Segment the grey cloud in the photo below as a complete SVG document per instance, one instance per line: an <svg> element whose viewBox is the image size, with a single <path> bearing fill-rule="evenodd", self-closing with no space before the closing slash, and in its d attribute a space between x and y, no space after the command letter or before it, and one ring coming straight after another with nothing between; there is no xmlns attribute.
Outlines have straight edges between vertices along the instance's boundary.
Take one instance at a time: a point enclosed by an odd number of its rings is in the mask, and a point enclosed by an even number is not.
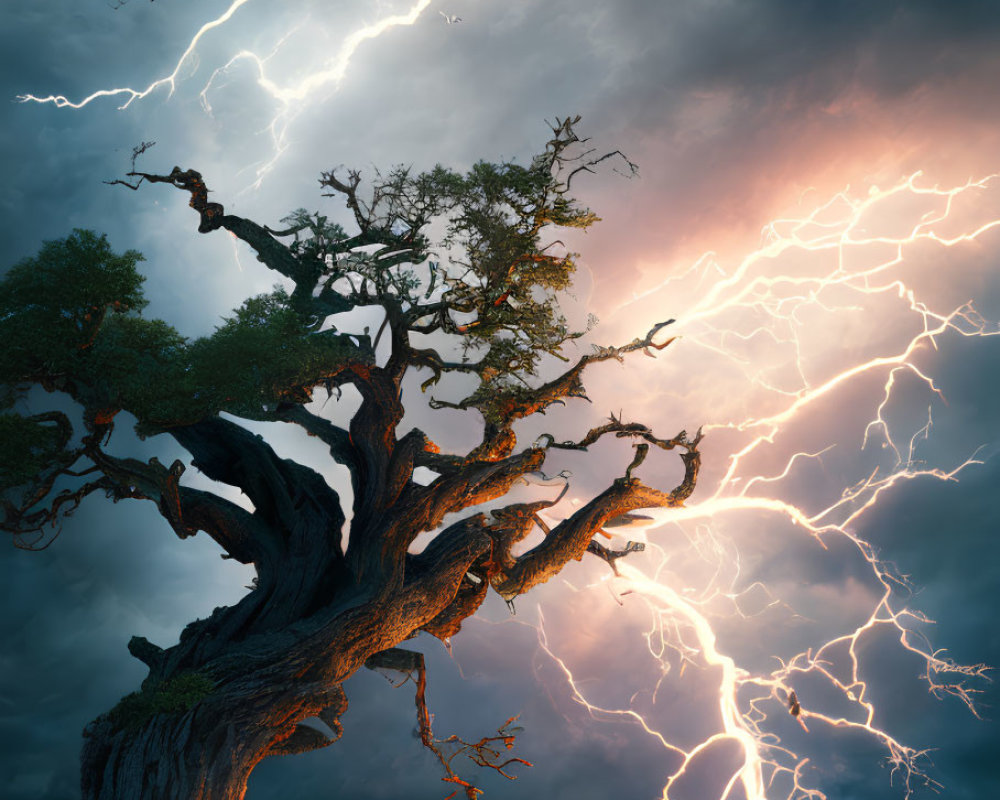
<svg viewBox="0 0 1000 800"><path fill-rule="evenodd" d="M935 90L956 85L947 114L990 117L996 90L990 87L1000 9L993 2L622 2L611 5L554 0L538 4L484 3L453 9L466 21L454 27L428 21L364 45L340 89L327 93L288 128L292 145L258 192L240 193L252 174L239 171L271 151L259 128L229 116L238 104L257 111L271 106L243 70L230 76L241 98L217 94L217 118L206 118L196 92L215 65L207 40L198 73L182 81L168 103L165 90L118 113L111 98L78 112L8 103L0 136L5 176L0 194L5 223L2 264L10 264L77 225L107 231L114 247L144 249L154 312L192 335L203 333L243 296L268 289L273 281L244 253L241 273L224 238L199 236L183 195L164 186L135 193L99 183L124 172L130 148L142 139L159 141L142 162L151 169L199 168L226 207L271 224L297 205L345 214L317 194L317 172L335 166L468 164L477 158L526 157L545 139L544 117L580 112L596 147L621 147L639 160L644 178L631 184L603 175L580 187L606 221L579 246L595 273L595 303L626 295L635 276L632 252L667 252L721 208L737 226L765 193L751 173L773 169L775 183L798 175L793 151L813 112L858 86L880 101L911 109L892 134L941 114ZM6 613L0 624L0 774L11 776L10 797L56 800L77 796L77 757L82 726L138 684L144 669L124 649L133 633L168 646L184 623L237 596L246 579L203 538L180 543L149 509L92 504L66 523L62 539L38 555L0 547L0 588ZM439 732L484 733L520 710L527 728L518 752L538 764L513 783L490 782L487 796L658 797L670 762L634 724L595 723L570 700L558 675L537 682L533 670L553 666L537 654L533 631L471 623L455 640L456 666L435 642L425 643ZM866 521L866 529L923 588L914 603L938 621L933 639L960 660L1000 662L992 610L997 599L995 460L957 484L912 485ZM8 3L0 14L0 88L6 101L23 92L64 94L77 99L104 85L142 86L172 69L181 44L211 13L174 3L134 1L115 13L98 1L68 12L63 2ZM412 695L367 672L350 681L344 740L325 752L263 763L251 782L249 797L440 798L447 793L427 755L413 738ZM888 660L874 668L896 694L886 697L906 740L943 748L933 757L949 798L984 797L1000 793L993 763L997 723L976 721L953 701L928 702L911 663ZM999 439L992 371L996 339L963 344L938 366L953 406L937 423L955 447L927 454L950 457ZM841 736L823 775L829 797L879 800L892 795L871 742ZM783 582L790 564L832 596L858 574L856 561L812 558L809 540L796 540L755 573ZM285 11L249 3L231 30L212 40L234 50L241 32L267 51ZM574 491L601 490L619 466L616 455L576 467ZM517 611L526 620L541 600L554 616L572 614L574 598L554 583ZM837 138L857 136L857 120L848 113L818 126L825 137L817 152L835 159ZM606 411L580 406L543 422L572 436ZM329 46L371 7L355 3L330 20ZM716 114L686 115L712 91L732 97ZM329 3L305 3L316 20L329 12ZM579 582L587 568L573 564L566 577ZM608 647L623 645L623 635L611 630Z"/></svg>

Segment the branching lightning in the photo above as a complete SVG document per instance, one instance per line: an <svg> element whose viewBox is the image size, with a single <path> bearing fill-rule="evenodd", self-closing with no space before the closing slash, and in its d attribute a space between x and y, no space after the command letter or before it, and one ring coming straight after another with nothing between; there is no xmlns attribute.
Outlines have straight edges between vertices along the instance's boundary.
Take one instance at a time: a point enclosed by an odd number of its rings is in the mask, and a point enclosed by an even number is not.
<svg viewBox="0 0 1000 800"><path fill-rule="evenodd" d="M144 90L138 90L127 87L97 90L78 102L74 102L61 95L50 95L42 98L31 94L18 95L17 99L22 102L51 103L60 108L80 109L99 98L125 95L127 99L118 107L120 111L128 108L136 99L143 99L156 90L164 86L168 87L168 97L172 96L176 88L178 78L183 67L195 54L197 45L205 34L229 21L237 10L251 0L234 0L228 9L217 18L203 25L194 36L178 60L172 72L168 75L152 82Z"/></svg>
<svg viewBox="0 0 1000 800"><path fill-rule="evenodd" d="M857 531L863 516L900 483L919 480L955 481L963 470L982 462L978 450L943 468L924 465L917 450L933 435L933 414L902 432L892 419L894 404L909 380L924 388L932 404L946 399L924 355L946 337L987 337L1000 333L967 302L942 309L926 300L910 262L913 249L933 245L939 254L985 237L1000 226L998 218L946 234L956 220L955 205L994 186L994 176L948 189L923 186L919 172L886 190L874 188L861 199L843 191L802 217L776 220L764 228L762 246L729 270L708 255L632 299L625 307L634 322L645 302L669 305L682 346L701 360L697 372L725 371L738 377L731 396L751 396L761 409L752 413L734 406L716 410L693 390L691 417L716 412L703 430L720 448L705 459L725 464L719 475L702 478L699 502L663 513L652 511L645 560L633 556L618 563L620 575L606 581L616 597L642 599L651 620L644 644L660 666L660 680L649 690L654 704L662 684L690 666L716 680L715 732L693 745L677 745L649 711L592 703L540 624L538 641L568 682L573 698L598 718L632 719L664 748L671 769L662 797L679 797L694 766L721 742L738 746L739 763L725 779L718 799L826 800L812 762L789 733L777 731L793 716L795 736L821 737L836 729L865 733L885 749L893 777L907 798L920 786L939 787L928 771L928 751L908 744L880 724L873 688L864 677L864 643L879 632L892 634L901 649L920 662L930 693L960 700L976 715L976 681L985 677L985 665L961 665L934 648L921 631L930 620L910 607L911 582ZM738 531L761 517L774 521L774 536L805 534L819 549L846 542L873 585L873 604L861 622L800 652L785 653L771 671L743 667L717 631L720 600L733 615L750 617L742 602L751 592L763 593L773 613L794 613L779 588L745 580ZM431 1L418 0L405 13L388 15L345 36L334 55L293 81L283 81L267 70L272 58L291 43L295 30L280 37L265 56L242 49L213 70L197 93L207 114L224 75L239 62L253 65L258 88L277 103L267 126L273 152L256 170L256 187L289 146L289 127L319 92L338 90L360 45L394 27L415 24ZM797 425L824 420L824 410L850 390L877 383L867 416L859 422L856 443L872 464L814 507L785 488L791 479L849 446L840 430L836 442L794 446ZM165 87L170 100L187 69L194 71L198 47L206 35L228 22L249 0L233 0L224 13L199 27L169 73L142 89L105 87L75 102L62 95L19 95L18 100L78 110L104 97L123 97L119 111ZM892 301L894 315L873 346L831 350L832 333L814 334L816 318L841 321L840 333L868 324ZM900 233L874 231L886 209L902 199L931 206ZM695 562L703 566L700 582L680 586L678 575L691 576ZM831 691L821 698L810 687L819 684Z"/></svg>
<svg viewBox="0 0 1000 800"><path fill-rule="evenodd" d="M962 665L935 649L921 630L932 621L907 605L914 593L909 579L858 533L859 520L900 483L918 480L954 481L963 470L982 462L979 449L947 468L926 466L916 452L932 435L932 409L928 408L924 422L905 436L891 420L904 373L936 403L947 399L920 356L946 336L997 336L998 328L981 317L970 302L942 311L921 300L919 269L910 264L912 249L933 242L940 260L946 249L975 241L1000 225L995 219L950 236L939 232L955 218L954 205L964 196L990 189L993 177L949 189L921 187L919 173L886 190L873 189L860 201L843 192L801 219L781 219L764 228L763 246L727 273L707 255L688 270L668 278L626 305L633 319L641 303L655 301L668 286L688 352L700 352L696 374L717 374L714 364L734 365L748 395L767 410L759 414L731 413L704 426L727 450L713 455L726 466L713 485L700 482L701 500L678 510L651 510L643 540L653 529L669 525L647 541L646 560L624 559L608 583L617 599L630 594L644 601L652 623L645 636L649 652L660 664L661 679L652 690L653 701L668 675L689 665L706 671L717 688L716 731L693 746L679 747L680 729L668 734L653 711L600 705L589 699L539 624L539 643L567 679L574 699L598 719L631 718L662 745L672 766L662 797L688 797L684 782L693 766L721 743L738 746L741 757L724 782L718 798L826 800L816 762L800 753L834 730L862 733L883 746L893 782L907 798L919 787L942 788L929 772L929 750L909 745L879 722L876 689L865 677L865 646L877 633L888 634L921 666L921 674L933 696L958 698L977 717L976 684L987 677L985 664ZM838 537L867 573L873 604L864 621L792 655L774 655L779 667L768 672L741 666L716 633L720 599L728 602L728 614L748 618L739 600L754 591L765 593L767 609L792 607L756 580L745 586L738 539L742 526L755 527L754 517L766 519L775 536L804 533L825 550ZM845 447L843 431L830 428L830 445L777 457L795 447L796 426L831 424L830 403L871 377L881 381L872 394L872 417L855 421L861 451L877 462L832 500L814 509L786 488L787 480ZM889 297L899 302L891 336L873 336L881 353L829 355L836 334L808 335L831 317L881 320L871 303ZM866 233L895 200L923 201L934 206L899 235ZM802 729L797 738L782 731L790 714ZM766 470L752 463L767 455L780 466ZM706 286L706 276L716 272L721 276ZM763 353L752 344L767 341Z"/></svg>
<svg viewBox="0 0 1000 800"><path fill-rule="evenodd" d="M430 5L432 0L418 0L404 13L387 15L348 34L332 58L326 58L322 64L308 68L304 76L286 83L268 75L267 62L290 41L296 31L292 30L281 36L268 55L262 57L248 49L241 50L212 72L198 94L206 113L211 114L210 94L220 77L240 61L251 62L257 71L257 86L278 103L278 109L265 128L269 132L272 145L272 155L256 169L256 178L252 188L258 188L263 177L288 148L288 128L314 96L323 89L337 90L345 76L354 54L365 41L376 38L393 27L413 25ZM60 108L80 109L103 97L125 96L125 101L117 108L124 111L136 100L141 100L162 87L168 87L168 99L173 96L183 69L197 58L197 46L205 35L229 21L248 0L234 0L223 14L200 27L178 59L171 73L154 81L142 90L124 87L97 90L81 100L74 102L62 95L36 96L32 94L17 95L19 101L54 105Z"/></svg>

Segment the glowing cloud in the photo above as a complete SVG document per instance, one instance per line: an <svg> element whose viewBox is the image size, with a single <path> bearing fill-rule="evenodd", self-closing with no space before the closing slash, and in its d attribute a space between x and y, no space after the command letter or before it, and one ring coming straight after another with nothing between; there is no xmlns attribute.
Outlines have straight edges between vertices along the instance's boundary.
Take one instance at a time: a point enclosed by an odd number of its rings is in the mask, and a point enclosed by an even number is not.
<svg viewBox="0 0 1000 800"><path fill-rule="evenodd" d="M987 337L999 332L968 303L943 311L921 300L920 274L907 255L926 242L944 250L973 241L1000 226L1000 221L955 220L954 205L961 196L991 189L993 177L947 190L918 186L919 174L856 201L844 192L800 219L779 220L764 228L764 245L732 270L715 269L710 255L637 297L626 306L633 323L645 300L661 309L666 288L684 338L690 364L674 349L671 382L683 384L683 374L719 376L735 364L737 377L729 393L768 408L764 413L737 413L730 407L703 429L722 444L713 459L728 464L712 482L703 470L698 500L681 509L649 509L650 525L627 533L648 543L646 555L620 561L610 585L615 598L634 595L643 599L651 622L645 638L649 653L660 665L660 683L650 689L654 701L661 682L677 667L698 666L715 688L717 730L692 747L682 747L658 725L654 712L591 703L575 680L570 665L550 646L543 623L538 624L539 645L559 666L576 700L597 718L633 718L668 751L674 764L662 795L673 798L693 765L722 743L736 744L741 754L718 797L744 796L749 800L772 798L826 800L800 747L783 743L777 721L790 715L813 741L834 729L859 731L880 743L906 798L919 785L940 786L927 772L927 750L911 747L877 722L875 687L863 677L864 643L877 632L891 634L900 649L919 662L931 694L957 698L977 717L975 680L985 679L986 665L963 665L943 656L918 629L931 620L906 605L913 595L910 581L855 529L860 518L900 483L919 479L956 480L959 472L982 462L974 452L948 469L923 465L916 450L932 436L932 415L903 437L889 420L901 373L909 373L938 401L945 395L917 356L946 336ZM826 551L834 536L849 545L823 557L855 558L868 577L873 603L861 624L842 623L848 628L792 654L775 652L779 667L766 673L746 667L720 642L714 622L721 603L751 624L740 603L753 591L764 594L767 609L792 610L775 589L743 578L742 551L734 542L756 526L762 514L773 537L807 533ZM858 444L877 462L824 506L810 510L822 492L797 500L787 481L844 446L844 428L858 428ZM873 340L855 348L838 348L834 331L808 336L820 316L863 320ZM866 423L830 405L864 378L881 376L881 389L870 389L874 414ZM932 204L900 234L865 234L862 229L884 227L894 198ZM827 430L829 445L809 451L796 448L796 424ZM673 395L693 406L684 415L712 413L694 387L687 396L682 384ZM897 301L891 325L870 304L890 298ZM768 471L750 463L765 456L779 466ZM647 369L642 375L648 392L658 391ZM958 223L963 232L946 236L940 230ZM663 406L659 394L636 403Z"/></svg>

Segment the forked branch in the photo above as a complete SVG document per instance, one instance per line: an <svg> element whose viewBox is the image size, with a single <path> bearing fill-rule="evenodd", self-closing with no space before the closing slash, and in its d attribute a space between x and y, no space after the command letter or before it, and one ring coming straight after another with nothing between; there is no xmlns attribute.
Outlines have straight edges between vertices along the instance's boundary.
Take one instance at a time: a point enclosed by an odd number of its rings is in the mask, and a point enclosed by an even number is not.
<svg viewBox="0 0 1000 800"><path fill-rule="evenodd" d="M572 559L579 560L588 550L603 558L613 566L616 559L623 556L599 547L590 548L592 536L615 518L641 508L680 507L694 490L700 465L700 454L697 449L701 437L700 433L689 441L683 433L671 440L660 440L686 449L681 455L686 470L682 482L669 493L647 486L638 479L631 476L631 472L643 458L648 445L642 444L637 450L637 455L627 469L624 477L618 479L604 492L579 509L552 529L541 543L516 559L512 565L498 573L491 581L495 590L508 601L554 576ZM626 552L634 552L636 548L626 548Z"/></svg>
<svg viewBox="0 0 1000 800"><path fill-rule="evenodd" d="M532 766L526 759L507 755L515 746L516 735L523 729L513 726L519 716L511 717L498 728L496 736L486 736L475 742L468 742L455 735L438 740L433 733L430 713L426 701L426 668L423 654L401 648L392 648L372 655L364 664L371 670L394 672L403 675L402 681L394 684L397 688L412 680L415 685L415 703L417 710L417 728L422 744L432 752L447 775L442 780L460 786L446 800L464 791L467 800L475 800L483 792L473 784L460 777L451 764L456 757L465 756L481 767L491 768L509 780L515 780L516 776L506 771L509 766L516 763Z"/></svg>

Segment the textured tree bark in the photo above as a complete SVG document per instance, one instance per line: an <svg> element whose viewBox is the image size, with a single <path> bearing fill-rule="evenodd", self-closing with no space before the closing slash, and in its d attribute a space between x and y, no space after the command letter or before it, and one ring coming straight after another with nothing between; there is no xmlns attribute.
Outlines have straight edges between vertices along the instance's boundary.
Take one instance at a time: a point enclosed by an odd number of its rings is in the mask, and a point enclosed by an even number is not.
<svg viewBox="0 0 1000 800"><path fill-rule="evenodd" d="M262 678L247 676L221 691L214 691L186 711L155 714L144 720L124 722L106 714L89 725L84 732L82 795L85 800L119 800L123 798L148 798L154 800L238 800L244 796L249 776L258 762L266 756L299 753L325 746L340 738L341 728L337 719L347 707L346 698L339 685L307 696L285 689L280 692ZM332 736L314 727L296 724L294 720L310 715L320 717L331 728Z"/></svg>
<svg viewBox="0 0 1000 800"><path fill-rule="evenodd" d="M249 775L260 758L261 748L246 728L238 729L234 719L241 705L236 698L225 708L221 703L200 706L182 714L157 714L136 730L116 730L108 720L95 721L85 731L85 744L82 755L82 797L86 800L112 800L118 798L148 798L152 800L237 800L244 796Z"/></svg>
<svg viewBox="0 0 1000 800"><path fill-rule="evenodd" d="M532 287L558 288L571 271L571 258L544 254L536 233L549 221L586 228L596 217L568 201L570 179L614 154L582 161L561 155L577 138L570 119L559 121L545 154L508 189L524 201L483 210L479 192L464 198L454 175L432 191L442 176L418 186L400 172L377 187L371 205L358 200L358 172L342 182L329 172L321 182L345 197L361 232L331 249L299 247L297 231L309 227L321 239L325 217L298 223L282 233L229 213L210 197L200 172L175 168L167 175L131 172L138 182L170 184L189 194L203 234L223 228L255 249L260 262L296 283L289 300L300 336L312 336L327 316L363 306L380 306L391 347L387 362L379 368L367 328L310 365L286 393L255 399L250 419L297 424L326 444L334 461L348 468L354 496L349 544L343 540L346 517L337 494L317 471L281 457L260 437L221 415L225 404L197 418L153 420L191 454L191 465L213 480L240 489L252 504L252 512L215 495L179 484L185 465L113 457L100 449L114 417L78 391L90 432L83 449L101 476L32 522L50 520L61 503L76 505L85 495L102 489L113 499L150 499L181 539L203 530L224 549L224 556L256 567L255 589L236 604L186 626L177 644L165 650L139 637L130 642L129 651L150 668L142 689L87 726L82 758L83 800L240 800L252 770L263 758L323 748L338 739L347 699L340 685L364 664L419 672L417 702L422 741L436 753L451 780L473 799L478 789L459 779L432 739L429 713L423 700L424 670L421 656L401 653L397 646L422 631L446 640L477 610L490 588L509 601L555 575L570 561L592 552L609 562L640 549L631 542L621 552L599 547L590 538L611 519L639 508L680 506L695 488L700 435L658 439L647 426L612 418L577 442L558 442L548 433L519 451L515 423L571 398L586 398L581 375L588 365L640 351L651 357L674 340L657 341L665 321L625 346L596 348L560 375L539 386L497 380L499 360L446 362L434 350L414 348L409 335L441 331L458 336L495 326L497 353L512 345L500 333L520 330L534 348L553 353L575 337L546 305L535 303ZM551 529L537 515L563 497L475 513L472 507L503 497L526 475L543 469L549 448L582 450L608 434L638 441L634 458L612 485ZM397 431L405 415L401 389L407 370L425 368L442 372L478 374L480 387L460 402L431 399L430 406L475 411L483 420L483 439L465 455L442 454L421 430ZM518 246L510 258L477 260L480 283L444 276L448 290L429 301L437 273L421 298L391 268L430 257L421 230L433 216L454 210L467 201L465 238L486 244L497 230L508 230ZM672 492L659 491L631 476L650 446L684 451L685 478ZM363 401L344 428L305 409L312 387L337 388L351 383ZM346 267L363 244L380 244L385 252L372 267ZM483 753L489 741L511 746L511 719L493 736L461 747ZM521 556L512 551L537 524L546 538ZM419 533L438 533L419 555L408 551ZM428 485L413 480L418 465L438 473ZM534 310L518 318L516 294ZM478 319L460 325L449 315L473 313ZM504 355L507 378L521 370L512 359ZM463 512L466 516L438 531L446 517ZM538 284L536 268L550 276ZM326 729L305 723L318 717ZM278 240L295 234L294 246Z"/></svg>
<svg viewBox="0 0 1000 800"><path fill-rule="evenodd" d="M382 481L371 481L367 502L380 504L383 513L365 515L364 537L350 546L369 550L374 569L350 570L340 541L344 517L334 492L311 469L279 458L266 443L231 422L216 418L174 432L208 477L242 487L256 507L252 514L224 505L212 505L201 493L175 492L179 529L194 525L251 559L258 571L257 587L234 606L216 609L209 618L190 623L175 646L165 650L143 639L132 639L128 649L151 669L142 691L87 726L82 757L82 787L84 800L187 798L243 798L251 770L266 756L303 752L327 746L340 737L339 715L347 708L341 683L367 662L423 630L446 640L481 603L490 585L508 601L554 575L570 560L582 558L594 531L613 516L638 508L680 505L694 487L699 463L695 440L646 438L665 448L687 447L685 480L670 494L650 488L628 475L639 459L606 491L547 533L543 543L517 558L510 549L530 531L539 511L559 500L513 505L484 514L472 514L442 530L420 555L407 555L406 547L418 531L437 527L444 515L507 493L515 480L543 463L545 448L533 447L497 461L470 461L426 488L409 482L393 486L393 470L411 473L413 456L402 455L427 441L416 431L394 445L395 459L379 464ZM615 421L592 432L586 441L607 433L634 435L634 430ZM121 461L108 465L108 470L147 469ZM301 723L315 717L327 724L329 733ZM354 441L373 436L372 429L354 428ZM243 543L244 528L253 530L252 545ZM182 691L185 681L193 681L197 691Z"/></svg>
<svg viewBox="0 0 1000 800"><path fill-rule="evenodd" d="M274 626L275 605L255 592L233 608L218 609L209 619L191 624L175 647L165 651L140 638L129 643L132 653L150 665L150 675L139 694L130 696L86 727L81 755L83 800L138 798L145 800L237 800L245 795L247 781L256 764L267 756L299 753L327 746L340 737L339 718L348 704L340 684L372 655L401 641L439 609L459 577L453 571L448 582L413 588L378 603L367 592L272 631L241 637L241 632ZM200 690L186 695L170 687L193 676ZM319 718L329 729L329 733L301 723L308 718ZM279 591L285 611L292 607L291 593Z"/></svg>
<svg viewBox="0 0 1000 800"><path fill-rule="evenodd" d="M491 539L479 526L463 526L459 535L409 561L406 577L390 585L354 581L344 571L339 536L344 514L323 502L329 487L310 484L310 470L276 459L269 446L221 419L178 435L208 475L239 481L262 507L256 511L258 587L234 606L216 609L209 618L189 624L174 647L162 649L144 639L133 638L128 649L151 669L142 690L86 726L81 762L82 797L86 800L108 800L112 798L233 800L244 797L248 778L258 762L267 756L300 753L330 745L340 737L340 717L348 703L340 684L376 654L392 648L441 615L459 593L464 576L475 561L491 550ZM173 687L193 678L200 689L185 694ZM330 731L302 724L307 718L319 718ZM385 539L386 529L371 534Z"/></svg>

